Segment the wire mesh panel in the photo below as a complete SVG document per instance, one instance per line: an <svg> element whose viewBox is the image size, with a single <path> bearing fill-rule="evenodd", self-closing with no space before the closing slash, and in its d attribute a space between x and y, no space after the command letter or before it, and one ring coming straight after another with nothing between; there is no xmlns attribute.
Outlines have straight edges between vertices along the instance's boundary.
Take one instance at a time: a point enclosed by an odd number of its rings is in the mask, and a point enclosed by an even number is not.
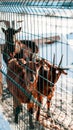
<svg viewBox="0 0 73 130"><path fill-rule="evenodd" d="M0 71L2 75L2 80L3 88L2 99L1 103L3 107L3 112L7 120L9 121L11 129L16 130L27 130L31 129L40 130L73 130L73 55L73 0L68 1L52 0L41 1L37 0L29 0L31 1L25 0L16 0L12 1L2 0L0 2L0 44L2 61Z"/></svg>

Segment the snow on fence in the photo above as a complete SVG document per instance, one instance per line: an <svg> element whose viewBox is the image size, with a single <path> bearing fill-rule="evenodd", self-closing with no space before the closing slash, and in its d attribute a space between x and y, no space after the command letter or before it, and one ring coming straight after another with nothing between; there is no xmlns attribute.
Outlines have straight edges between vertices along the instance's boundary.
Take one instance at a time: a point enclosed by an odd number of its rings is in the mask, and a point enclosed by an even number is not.
<svg viewBox="0 0 73 130"><path fill-rule="evenodd" d="M27 0L19 0L21 1L16 0L12 1L2 0L0 2L0 101L2 112L0 119L2 119L0 125L0 129L2 126L4 121L2 122L3 119L2 114L4 115L4 119L7 121L8 119L8 125L10 125L9 129L14 130L30 130L30 128L29 124L31 124L31 121L28 121L32 119L34 127L33 129L36 130L55 130L73 130L73 5L73 1L66 1L54 0L56 1L50 0L46 1L40 0L42 1L34 0L29 1ZM34 57L48 61L51 65L55 61L55 66L58 66L60 60L62 55L63 55L63 57L61 67L67 68L66 69L67 75L61 75L61 76L58 81L55 85L56 87L53 98L52 97L50 109L51 116L47 118L47 115L49 111L47 113L47 97L45 92L40 91L36 89L36 94L38 91L38 96L40 96L41 94L42 100L42 104L30 94L21 88L23 87L13 80L13 78L7 75L7 71L8 67L5 63L3 59L3 52L5 44L5 34L3 33L1 28L4 28L5 30L9 28L17 29L21 26L21 30L20 32L16 34L16 39L14 40L24 40L26 43L26 40L31 41L31 43L33 42L38 46L39 50L38 55L34 54ZM13 102L15 97L8 91L6 78L10 78L8 79L25 94L27 95L27 97L31 96L31 103L34 102L34 110L32 116L28 116L33 112L30 113L28 110L28 106L27 103L22 103L22 107L19 114L18 119L18 123L17 125L14 121L14 106ZM40 111L40 117L38 121L36 119L37 111L37 107L38 105L41 110ZM44 78L49 82L47 78L46 78L42 76L43 80L43 85L44 83ZM55 56L55 60L54 59L54 54ZM18 76L21 73L19 72ZM33 46L32 44L32 48L33 50ZM7 56L7 52L5 55ZM51 80L53 76L54 75L52 75ZM17 97L17 101L19 101L18 99ZM23 79L22 77L19 78ZM11 59L13 58L12 56ZM27 59L26 62L28 61ZM14 73L13 71L12 74ZM40 85L42 88L41 84ZM4 130L6 129L1 129Z"/></svg>

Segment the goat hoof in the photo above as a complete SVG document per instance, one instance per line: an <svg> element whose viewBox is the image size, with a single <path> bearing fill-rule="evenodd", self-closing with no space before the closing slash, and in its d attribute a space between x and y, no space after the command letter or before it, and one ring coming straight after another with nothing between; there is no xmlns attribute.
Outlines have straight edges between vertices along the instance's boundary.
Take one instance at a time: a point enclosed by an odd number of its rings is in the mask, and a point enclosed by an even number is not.
<svg viewBox="0 0 73 130"><path fill-rule="evenodd" d="M49 118L53 116L51 115L50 113L48 116Z"/></svg>
<svg viewBox="0 0 73 130"><path fill-rule="evenodd" d="M51 118L52 116L53 115L49 112L48 111L47 118Z"/></svg>
<svg viewBox="0 0 73 130"><path fill-rule="evenodd" d="M18 120L15 119L14 123L15 121L15 124L18 124Z"/></svg>
<svg viewBox="0 0 73 130"><path fill-rule="evenodd" d="M30 130L33 129L34 129L34 125L31 125L29 128Z"/></svg>
<svg viewBox="0 0 73 130"><path fill-rule="evenodd" d="M15 120L15 124L18 124L17 120L16 122Z"/></svg>

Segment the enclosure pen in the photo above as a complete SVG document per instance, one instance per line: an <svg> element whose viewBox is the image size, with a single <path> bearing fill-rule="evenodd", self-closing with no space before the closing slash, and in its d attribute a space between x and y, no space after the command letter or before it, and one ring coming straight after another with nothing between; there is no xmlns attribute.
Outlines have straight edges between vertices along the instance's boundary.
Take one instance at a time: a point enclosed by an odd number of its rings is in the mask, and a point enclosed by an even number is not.
<svg viewBox="0 0 73 130"><path fill-rule="evenodd" d="M9 0L0 0L0 130L73 130L73 1L71 0ZM3 119L6 121L7 125L5 125Z"/></svg>

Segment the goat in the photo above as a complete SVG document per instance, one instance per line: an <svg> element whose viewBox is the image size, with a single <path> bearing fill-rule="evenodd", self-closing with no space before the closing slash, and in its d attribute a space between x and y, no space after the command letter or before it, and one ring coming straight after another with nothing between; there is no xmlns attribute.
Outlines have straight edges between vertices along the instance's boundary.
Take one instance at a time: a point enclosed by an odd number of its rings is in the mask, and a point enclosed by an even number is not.
<svg viewBox="0 0 73 130"><path fill-rule="evenodd" d="M47 108L48 112L47 117L50 117L51 116L50 111L51 102L53 95L54 97L54 93L56 86L55 85L57 82L61 74L63 74L67 75L67 74L64 70L68 69L66 68L59 67L61 66L63 55L61 58L60 62L58 66L55 65L55 55L53 59L53 64L52 64L46 60L43 61L43 65L41 67L39 71L39 76L37 86L39 92L45 96L47 96ZM40 111L40 107L38 105L38 110L36 115L36 119L39 120ZM42 95L39 94L38 96L38 100L41 104L42 102Z"/></svg>
<svg viewBox="0 0 73 130"><path fill-rule="evenodd" d="M15 43L14 40L15 42L15 37L14 37L16 33L20 32L21 28L20 28L16 30L12 28L8 28L6 31L3 27L2 30L5 35L5 44L3 54L3 58L6 64L7 64L8 61L15 50Z"/></svg>
<svg viewBox="0 0 73 130"><path fill-rule="evenodd" d="M21 59L19 58L24 58L26 60L31 60L33 55L33 53L38 53L38 46L35 44L36 43L30 40L16 40L15 34L21 31L21 26L20 28L16 30L12 28L9 27L6 31L3 27L2 30L5 35L5 45L3 53L3 58L6 64L8 64L8 60L14 57L14 58Z"/></svg>
<svg viewBox="0 0 73 130"><path fill-rule="evenodd" d="M33 95L34 98L37 98L37 93L36 88L37 90L38 74L39 70L42 64L41 60L40 62L36 62L28 61L28 64L24 59L20 59L19 61L15 58L14 58L12 59L8 62L7 73L7 75L11 78L19 85L24 89L26 90L29 95L31 95L29 94ZM33 114L33 109L34 103L32 103L31 104L30 99L31 101L30 96L28 98L27 95L24 94L8 77L7 80L7 85L9 90L13 96L14 97L13 100L13 104L15 119L15 123L18 123L18 115L20 112L22 102L23 103L28 103L27 106L28 110L31 114L29 114L29 123L31 128L33 128L34 127L32 121L32 116L30 115Z"/></svg>

